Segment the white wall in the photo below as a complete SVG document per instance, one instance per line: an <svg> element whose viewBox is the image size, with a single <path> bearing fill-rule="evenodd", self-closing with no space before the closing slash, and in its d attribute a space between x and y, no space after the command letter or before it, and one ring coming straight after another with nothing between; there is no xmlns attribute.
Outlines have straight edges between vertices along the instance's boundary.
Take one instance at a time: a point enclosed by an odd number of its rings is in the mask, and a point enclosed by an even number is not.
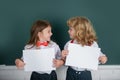
<svg viewBox="0 0 120 80"><path fill-rule="evenodd" d="M97 71L92 71L92 76L93 80L120 80L120 65L100 65ZM25 72L21 69L22 70L18 70L15 66L10 66L0 65L0 80L29 80L30 78L31 72ZM67 67L62 66L62 67L56 70L58 76L58 80L65 80Z"/></svg>

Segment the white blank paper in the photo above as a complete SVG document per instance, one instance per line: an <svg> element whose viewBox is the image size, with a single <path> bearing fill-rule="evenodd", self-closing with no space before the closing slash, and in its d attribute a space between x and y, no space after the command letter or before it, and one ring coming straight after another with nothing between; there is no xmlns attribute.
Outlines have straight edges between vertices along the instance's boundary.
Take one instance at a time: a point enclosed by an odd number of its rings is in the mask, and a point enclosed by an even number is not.
<svg viewBox="0 0 120 80"><path fill-rule="evenodd" d="M55 68L53 66L53 60L55 57L55 52L54 48L47 48L47 49L33 50L23 50L23 57L25 65L24 68L25 71L46 71L55 70Z"/></svg>
<svg viewBox="0 0 120 80"><path fill-rule="evenodd" d="M80 68L85 68L91 70L97 70L98 66L98 59L100 52L100 48L93 47L87 46L85 46L83 47L77 44L70 43L68 46L69 53L66 59L66 61L65 65L74 66Z"/></svg>

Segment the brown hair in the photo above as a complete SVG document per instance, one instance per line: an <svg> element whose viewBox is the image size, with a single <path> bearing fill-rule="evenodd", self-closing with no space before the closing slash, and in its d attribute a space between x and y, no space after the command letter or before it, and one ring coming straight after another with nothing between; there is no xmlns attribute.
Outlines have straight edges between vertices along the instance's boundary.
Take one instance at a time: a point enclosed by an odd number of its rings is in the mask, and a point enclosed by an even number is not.
<svg viewBox="0 0 120 80"><path fill-rule="evenodd" d="M26 44L33 44L33 47L39 39L38 36L38 32L40 32L49 26L51 27L49 22L44 20L37 20L33 25L30 32L30 39L28 43Z"/></svg>
<svg viewBox="0 0 120 80"><path fill-rule="evenodd" d="M90 20L85 17L72 17L74 18L70 18L67 22L67 24L69 27L73 27L75 30L75 35L74 37L80 45L81 43L83 47L85 45L89 45L90 46L94 41L98 41L97 40L96 34L90 21Z"/></svg>

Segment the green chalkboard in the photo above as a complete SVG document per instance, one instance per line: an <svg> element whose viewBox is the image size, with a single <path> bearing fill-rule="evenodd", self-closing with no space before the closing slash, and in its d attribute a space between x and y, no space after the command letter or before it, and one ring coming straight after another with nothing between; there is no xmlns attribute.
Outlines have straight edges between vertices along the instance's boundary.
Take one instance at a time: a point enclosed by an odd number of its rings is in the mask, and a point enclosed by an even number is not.
<svg viewBox="0 0 120 80"><path fill-rule="evenodd" d="M105 64L120 64L120 47L119 49L120 43L120 35L119 37L120 31L120 9L119 11L120 4L119 6L120 1L118 0L91 0L42 0L1 0L0 3L0 65L4 64L9 65L14 65L14 62L16 58L20 58L22 55L22 49L23 51L25 45L29 39L29 34L31 26L36 20L41 19L48 20L51 24L53 28L52 32L53 32L52 40L58 43L61 49L63 49L64 45L69 39L68 33L67 32L68 28L66 24L66 22L70 17L77 16L85 16L89 18L92 22L96 31L98 38L98 43L102 50L104 54L108 55L108 62Z"/></svg>

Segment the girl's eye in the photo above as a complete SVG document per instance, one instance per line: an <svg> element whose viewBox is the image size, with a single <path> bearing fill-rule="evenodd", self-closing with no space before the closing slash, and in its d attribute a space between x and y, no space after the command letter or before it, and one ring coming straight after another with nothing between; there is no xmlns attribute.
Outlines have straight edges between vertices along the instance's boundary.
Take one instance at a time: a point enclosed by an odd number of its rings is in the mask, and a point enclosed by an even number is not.
<svg viewBox="0 0 120 80"><path fill-rule="evenodd" d="M69 30L72 30L72 28L69 28Z"/></svg>
<svg viewBox="0 0 120 80"><path fill-rule="evenodd" d="M48 31L49 34L51 31Z"/></svg>
<svg viewBox="0 0 120 80"><path fill-rule="evenodd" d="M71 31L72 31L72 29L68 29Z"/></svg>

